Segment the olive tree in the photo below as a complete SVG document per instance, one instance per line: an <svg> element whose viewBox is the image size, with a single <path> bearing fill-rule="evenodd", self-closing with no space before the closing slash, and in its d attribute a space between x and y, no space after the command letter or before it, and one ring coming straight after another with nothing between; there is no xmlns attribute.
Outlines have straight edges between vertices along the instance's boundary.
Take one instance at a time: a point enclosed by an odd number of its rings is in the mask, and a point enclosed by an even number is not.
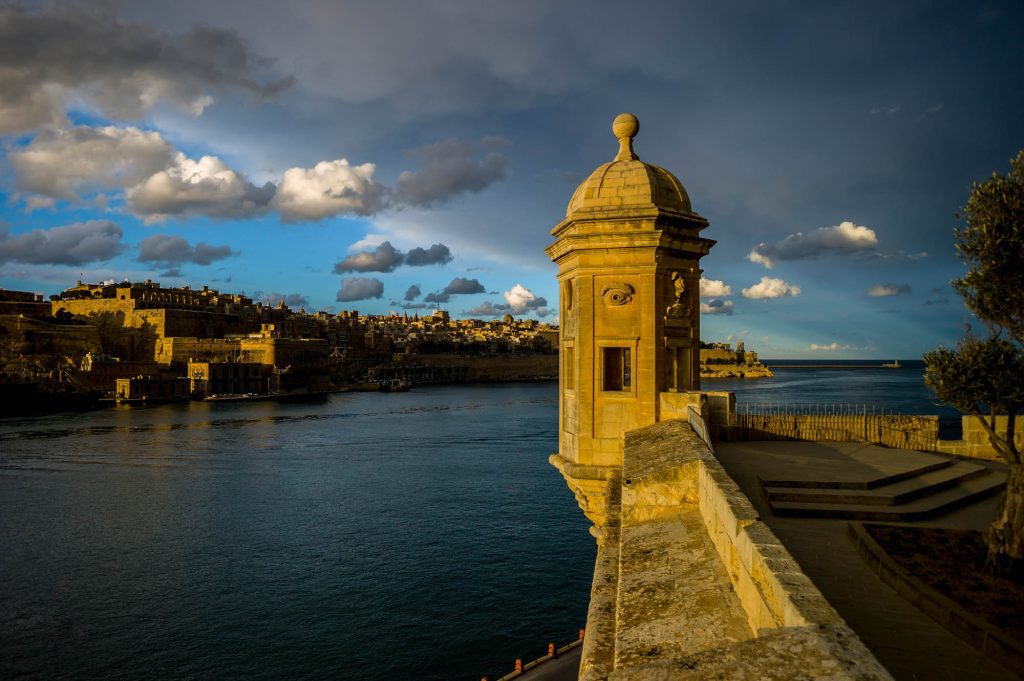
<svg viewBox="0 0 1024 681"><path fill-rule="evenodd" d="M969 333L952 349L940 348L924 355L926 383L941 400L976 418L985 430L993 447L1008 464L1008 478L1006 492L995 519L986 533L989 567L999 573L1024 576L1024 464L1020 447L1015 441L1017 415L1024 406L1024 153L1023 149L1011 162L1011 171L1006 177L995 173L987 180L973 185L967 204L959 216L964 225L955 232L957 250L969 271L953 284L968 307L987 328L989 336L980 339Z"/></svg>

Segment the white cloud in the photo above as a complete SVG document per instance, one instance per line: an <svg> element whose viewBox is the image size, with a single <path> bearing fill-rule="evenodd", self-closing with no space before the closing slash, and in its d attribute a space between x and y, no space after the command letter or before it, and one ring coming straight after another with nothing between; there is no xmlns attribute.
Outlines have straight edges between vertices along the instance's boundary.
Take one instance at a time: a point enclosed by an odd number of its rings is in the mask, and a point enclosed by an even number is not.
<svg viewBox="0 0 1024 681"><path fill-rule="evenodd" d="M170 166L174 158L174 149L159 133L132 127L101 126L95 127L79 126L70 129L45 131L39 134L25 147L12 149L9 155L19 189L50 197L66 199L78 198L80 193L131 186Z"/></svg>
<svg viewBox="0 0 1024 681"><path fill-rule="evenodd" d="M519 315L524 314L532 309L536 310L547 306L547 300L542 297L538 297L531 291L521 284L516 284L509 290L504 292L503 296L507 304L509 313Z"/></svg>
<svg viewBox="0 0 1024 681"><path fill-rule="evenodd" d="M133 211L146 217L148 222L161 220L170 215L200 214L216 217L245 217L257 214L265 210L274 192L273 184L269 183L257 188L215 156L204 156L197 162L179 152L170 167L154 174L141 183L128 189L126 194L127 202Z"/></svg>
<svg viewBox="0 0 1024 681"><path fill-rule="evenodd" d="M732 295L732 287L726 284L721 280L708 279L702 276L700 280L700 297L722 297Z"/></svg>
<svg viewBox="0 0 1024 681"><path fill-rule="evenodd" d="M801 291L800 287L790 284L779 278L762 277L759 283L747 288L742 289L741 293L743 297L758 300L765 300L790 296L794 297L800 295Z"/></svg>
<svg viewBox="0 0 1024 681"><path fill-rule="evenodd" d="M747 257L752 262L761 264L770 269L781 260L797 260L815 257L827 253L849 253L874 250L878 242L875 231L865 226L859 226L849 221L844 221L838 225L816 229L806 234L800 233L791 234L780 241L773 244L761 243L750 252Z"/></svg>
<svg viewBox="0 0 1024 681"><path fill-rule="evenodd" d="M907 284L902 284L886 283L873 285L868 291L867 295L871 297L890 297L912 292L911 287Z"/></svg>
<svg viewBox="0 0 1024 681"><path fill-rule="evenodd" d="M286 222L295 222L305 220L315 221L343 214L372 215L385 206L388 190L383 186L372 181L376 166L370 162L353 167L345 158L332 161L322 161L312 168L291 168L285 172L273 202Z"/></svg>
<svg viewBox="0 0 1024 681"><path fill-rule="evenodd" d="M730 300L713 299L706 303L701 302L700 307L701 314L720 314L729 315L733 313L733 302Z"/></svg>
<svg viewBox="0 0 1024 681"><path fill-rule="evenodd" d="M358 251L376 248L389 239L388 235L384 234L369 233L364 236L364 238L359 240L348 246L347 251L351 253Z"/></svg>
<svg viewBox="0 0 1024 681"><path fill-rule="evenodd" d="M832 343L823 345L812 343L807 348L812 351L826 351L849 350L853 349L850 345L846 344L842 345L834 341Z"/></svg>

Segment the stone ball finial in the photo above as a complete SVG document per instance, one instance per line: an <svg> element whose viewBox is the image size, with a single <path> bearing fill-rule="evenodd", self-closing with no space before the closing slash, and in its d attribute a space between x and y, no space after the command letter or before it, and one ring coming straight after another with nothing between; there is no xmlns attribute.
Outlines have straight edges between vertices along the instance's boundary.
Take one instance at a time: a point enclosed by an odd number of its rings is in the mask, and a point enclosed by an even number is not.
<svg viewBox="0 0 1024 681"><path fill-rule="evenodd" d="M639 122L636 116L630 113L621 113L614 120L612 124L612 130L619 141L620 147L615 159L616 161L629 160L637 160L638 157L633 150L632 145L632 141L638 133L640 127Z"/></svg>

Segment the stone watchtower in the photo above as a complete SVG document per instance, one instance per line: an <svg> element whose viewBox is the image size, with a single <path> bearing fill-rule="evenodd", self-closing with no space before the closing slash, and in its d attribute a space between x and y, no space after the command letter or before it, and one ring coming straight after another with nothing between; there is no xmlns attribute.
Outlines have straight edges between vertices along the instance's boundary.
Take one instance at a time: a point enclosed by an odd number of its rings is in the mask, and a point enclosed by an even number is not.
<svg viewBox="0 0 1024 681"><path fill-rule="evenodd" d="M662 394L699 390L699 261L716 242L699 236L709 222L693 211L687 192L677 178L665 169L640 161L631 144L640 127L634 115L625 112L614 119L612 130L620 144L613 161L601 165L577 188L568 205L565 218L551 230L555 240L545 251L559 267L561 340L559 453L550 458L573 490L585 514L599 529L603 524L607 483L622 466L623 434L661 420Z"/></svg>

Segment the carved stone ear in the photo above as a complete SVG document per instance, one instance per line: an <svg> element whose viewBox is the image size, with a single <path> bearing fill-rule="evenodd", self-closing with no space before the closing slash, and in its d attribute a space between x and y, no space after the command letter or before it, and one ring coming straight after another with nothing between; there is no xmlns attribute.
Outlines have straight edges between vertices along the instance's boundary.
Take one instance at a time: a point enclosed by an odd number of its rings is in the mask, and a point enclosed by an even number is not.
<svg viewBox="0 0 1024 681"><path fill-rule="evenodd" d="M604 286L601 295L604 304L608 306L621 306L630 303L632 300L634 289L630 284L622 282L616 282Z"/></svg>

